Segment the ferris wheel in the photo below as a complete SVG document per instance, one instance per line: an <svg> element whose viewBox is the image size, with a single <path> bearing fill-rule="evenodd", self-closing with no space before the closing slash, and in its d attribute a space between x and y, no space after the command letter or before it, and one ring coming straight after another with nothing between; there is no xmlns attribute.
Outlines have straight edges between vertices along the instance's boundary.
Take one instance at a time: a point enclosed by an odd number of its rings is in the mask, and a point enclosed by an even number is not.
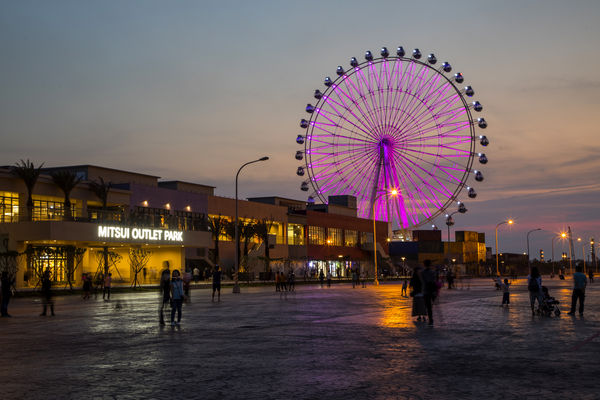
<svg viewBox="0 0 600 400"><path fill-rule="evenodd" d="M398 47L395 55L391 55L386 47L382 47L379 58L366 50L363 63L352 56L348 70L338 65L336 78L326 77L324 81L325 89L314 91L315 104L308 104L305 110L309 115L308 119L302 119L299 126L306 131L296 137L297 144L304 144L304 149L296 152L295 159L305 161L297 170L297 176L309 176L301 183L301 190L309 192L308 201L313 202L317 198L327 204L330 195L354 195L357 199L358 215L363 218L394 219L401 228L414 228L431 220L456 203L460 212L466 211L465 205L457 200L462 189L466 188L468 197L475 198L478 193L466 183L471 176L479 183L484 179L481 171L473 168L474 157L482 164L488 163L486 155L476 150L477 144L486 147L489 142L486 136L476 134L476 127L484 129L488 126L484 118L473 119L473 111L479 113L483 108L479 102L467 100L475 95L472 86L458 87L465 81L461 72L450 74L452 66L444 61L438 68L436 55L430 54L421 62L422 55L419 49L414 49L411 55L406 55L403 47Z"/></svg>

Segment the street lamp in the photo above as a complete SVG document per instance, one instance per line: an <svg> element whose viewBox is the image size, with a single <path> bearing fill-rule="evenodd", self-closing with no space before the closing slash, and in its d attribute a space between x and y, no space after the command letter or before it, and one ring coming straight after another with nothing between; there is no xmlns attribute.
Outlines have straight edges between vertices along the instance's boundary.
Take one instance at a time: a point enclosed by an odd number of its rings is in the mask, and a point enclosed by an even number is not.
<svg viewBox="0 0 600 400"><path fill-rule="evenodd" d="M244 167L250 164L262 161L266 161L270 158L266 156L259 159L248 162L242 165L238 170L236 174L235 183L235 280L233 289L233 293L240 293L240 288L238 283L239 263L239 241L238 202L238 178L241 171ZM268 247L268 242L264 244Z"/></svg>
<svg viewBox="0 0 600 400"><path fill-rule="evenodd" d="M496 260L496 270L497 276L500 276L499 269L499 265L498 244L498 227L504 224L512 225L515 222L511 219L500 222L496 225L495 230L495 240Z"/></svg>
<svg viewBox="0 0 600 400"><path fill-rule="evenodd" d="M379 285L378 276L377 253L376 244L376 218L375 207L377 199L384 195L389 195L396 196L399 192L395 189L390 190L392 191L380 193L373 201L372 213L373 217L373 236L374 258L374 270L375 274L374 283L375 285Z"/></svg>
<svg viewBox="0 0 600 400"><path fill-rule="evenodd" d="M583 243L581 238L577 238L577 241L582 243L582 253L584 273L586 273L585 253L585 243L584 241Z"/></svg>
<svg viewBox="0 0 600 400"><path fill-rule="evenodd" d="M591 253L592 261L594 262L594 266L596 270L596 273L598 273L598 266L595 251L595 243L594 238L591 238L590 241Z"/></svg>
<svg viewBox="0 0 600 400"><path fill-rule="evenodd" d="M541 228L537 228L527 232L527 252L528 264L529 270L531 266L530 263L530 254L529 239L529 235L533 232L542 230Z"/></svg>
<svg viewBox="0 0 600 400"><path fill-rule="evenodd" d="M450 214L446 214L446 220L445 222L448 228L448 242L450 242L450 227L454 225L454 221L452 217L453 215L457 213L461 213L463 214L467 212L467 210L463 203L459 202L459 205L458 210Z"/></svg>
<svg viewBox="0 0 600 400"><path fill-rule="evenodd" d="M552 272L554 275L554 266L555 262L554 255L554 241L556 238L560 238L562 239L566 238L567 234L565 232L561 232L561 234L559 235L554 236L552 239Z"/></svg>

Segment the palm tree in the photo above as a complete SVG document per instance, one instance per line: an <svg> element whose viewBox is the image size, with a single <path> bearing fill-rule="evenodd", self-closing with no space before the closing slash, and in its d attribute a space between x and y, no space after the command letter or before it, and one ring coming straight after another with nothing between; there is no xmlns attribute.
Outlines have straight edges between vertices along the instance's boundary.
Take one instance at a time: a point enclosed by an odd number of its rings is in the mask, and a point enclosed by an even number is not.
<svg viewBox="0 0 600 400"><path fill-rule="evenodd" d="M254 225L250 223L239 220L238 225L238 232L240 241L243 241L243 257L239 257L240 251L239 246L237 250L238 254L238 260L242 261L247 259L249 251L249 243L253 236L255 236L254 229ZM235 221L228 221L225 225L225 233L231 240L235 241ZM244 273L244 268L240 270Z"/></svg>
<svg viewBox="0 0 600 400"><path fill-rule="evenodd" d="M71 220L72 218L70 194L75 187L82 179L82 177L77 175L73 172L69 170L60 170L50 174L54 182L63 192L65 197L64 200L64 220Z"/></svg>
<svg viewBox="0 0 600 400"><path fill-rule="evenodd" d="M255 234L261 241L264 245L265 249L264 258L265 256L265 272L269 273L270 270L269 245L268 241L269 237L269 233L273 224L273 222L266 219L262 219L255 223L253 227Z"/></svg>
<svg viewBox="0 0 600 400"><path fill-rule="evenodd" d="M212 238L214 242L215 246L213 256L213 262L218 265L219 259L219 240L221 235L225 232L225 228L228 223L228 219L224 218L220 214L215 217L209 217L208 221L209 223L209 227L211 231Z"/></svg>
<svg viewBox="0 0 600 400"><path fill-rule="evenodd" d="M99 176L99 181L90 181L89 186L90 190L101 200L102 206L102 220L104 219L107 207L108 202L108 198L109 192L112 186L110 182L105 182L103 178Z"/></svg>
<svg viewBox="0 0 600 400"><path fill-rule="evenodd" d="M33 189L39 177L43 163L39 166L35 168L34 164L27 159L27 161L23 161L21 158L20 162L16 163L11 169L12 173L23 181L26 187L28 192L27 203L27 214L25 217L26 220L31 221L32 217L34 204L33 205L32 195Z"/></svg>

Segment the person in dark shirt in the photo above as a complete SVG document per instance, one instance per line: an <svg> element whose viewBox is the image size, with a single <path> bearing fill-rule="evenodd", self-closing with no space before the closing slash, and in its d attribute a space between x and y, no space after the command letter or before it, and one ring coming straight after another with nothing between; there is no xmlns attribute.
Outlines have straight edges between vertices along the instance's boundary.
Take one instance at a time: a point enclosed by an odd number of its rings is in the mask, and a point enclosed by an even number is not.
<svg viewBox="0 0 600 400"><path fill-rule="evenodd" d="M215 292L218 292L218 301L220 301L221 280L222 274L220 267L216 264L214 270L213 274L212 289L213 289L212 294L212 300L214 303Z"/></svg>
<svg viewBox="0 0 600 400"><path fill-rule="evenodd" d="M54 304L52 296L53 296L51 288L52 284L50 277L51 275L49 268L44 273L42 280L41 292L42 294L43 312L39 315L46 316L48 305L51 312L51 316L55 316L54 309Z"/></svg>

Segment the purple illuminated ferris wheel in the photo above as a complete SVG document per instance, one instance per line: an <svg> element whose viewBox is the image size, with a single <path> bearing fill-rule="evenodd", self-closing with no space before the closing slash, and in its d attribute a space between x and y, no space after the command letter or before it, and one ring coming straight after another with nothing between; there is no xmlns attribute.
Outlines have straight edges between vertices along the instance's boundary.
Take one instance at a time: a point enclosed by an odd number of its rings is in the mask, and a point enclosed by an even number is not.
<svg viewBox="0 0 600 400"><path fill-rule="evenodd" d="M482 130L488 126L484 118L473 119L472 111L480 112L483 106L477 101L467 101L475 94L471 86L459 87L465 79L461 73L450 74L452 67L447 61L438 66L434 53L421 62L422 53L415 48L410 56L405 56L404 48L398 47L395 57L384 47L376 59L370 51L366 51L364 63L351 57L349 69L337 66L337 78L325 77L325 90L315 90L316 103L306 105L306 111L311 118L301 120L300 126L307 131L296 138L297 144L304 144L304 149L296 152L296 159L306 162L296 170L299 176L309 175L301 185L301 190L309 192L309 203L318 197L325 204L332 195L352 195L357 197L359 217L368 218L375 217L380 220L396 220L401 228L416 227L433 219L453 204L457 204L460 212L466 211L464 204L457 201L459 193L466 187L469 198L476 198L476 190L466 184L470 176L480 183L483 179L481 171L472 168L475 155L481 164L487 163L487 156L476 151L476 139L484 147L489 143L485 135L476 137L476 126ZM398 190L396 196L388 194L394 189Z"/></svg>

